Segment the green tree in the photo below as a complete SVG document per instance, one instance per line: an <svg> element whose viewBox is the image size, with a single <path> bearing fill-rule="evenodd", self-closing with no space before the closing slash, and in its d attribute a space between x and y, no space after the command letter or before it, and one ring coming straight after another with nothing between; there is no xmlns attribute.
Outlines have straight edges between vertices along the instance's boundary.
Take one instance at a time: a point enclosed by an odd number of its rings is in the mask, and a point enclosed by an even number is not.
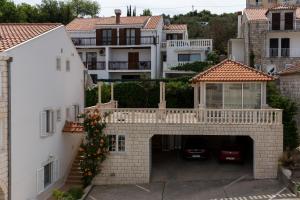
<svg viewBox="0 0 300 200"><path fill-rule="evenodd" d="M69 3L73 11L73 14L78 17L81 16L88 16L95 17L100 11L100 6L97 1L87 0L71 0Z"/></svg>
<svg viewBox="0 0 300 200"><path fill-rule="evenodd" d="M40 14L38 8L35 6L31 6L30 4L24 3L22 3L17 5L17 11L19 20L17 21L25 23L24 22L32 23L39 22L40 18Z"/></svg>
<svg viewBox="0 0 300 200"><path fill-rule="evenodd" d="M0 0L0 22L4 23L11 22L19 22L19 18L16 5L15 6L14 2L7 0Z"/></svg>
<svg viewBox="0 0 300 200"><path fill-rule="evenodd" d="M144 9L142 14L140 15L143 16L152 16L152 13L150 9Z"/></svg>

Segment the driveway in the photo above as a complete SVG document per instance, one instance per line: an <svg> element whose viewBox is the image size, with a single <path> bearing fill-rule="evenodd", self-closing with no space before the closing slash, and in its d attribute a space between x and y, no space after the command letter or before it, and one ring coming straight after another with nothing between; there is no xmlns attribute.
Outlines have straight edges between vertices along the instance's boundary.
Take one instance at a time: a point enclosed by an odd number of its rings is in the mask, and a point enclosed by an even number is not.
<svg viewBox="0 0 300 200"><path fill-rule="evenodd" d="M243 180L242 176L241 178L233 181L225 180L203 181L186 181L182 182L178 181L160 182L154 182L149 184L133 185L121 185L99 186L95 186L91 191L86 199L87 200L251 200L256 199L265 200L288 199L298 199L277 180Z"/></svg>

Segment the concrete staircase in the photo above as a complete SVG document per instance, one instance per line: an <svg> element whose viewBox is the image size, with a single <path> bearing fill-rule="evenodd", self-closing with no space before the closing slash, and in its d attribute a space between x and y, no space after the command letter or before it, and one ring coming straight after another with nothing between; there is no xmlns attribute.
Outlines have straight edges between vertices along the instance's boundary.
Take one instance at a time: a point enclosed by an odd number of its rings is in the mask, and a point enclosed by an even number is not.
<svg viewBox="0 0 300 200"><path fill-rule="evenodd" d="M82 182L81 177L82 179L82 174L80 170L80 162L82 159L80 152L79 151L74 161L73 162L69 175L66 181L66 184L69 185L82 186Z"/></svg>

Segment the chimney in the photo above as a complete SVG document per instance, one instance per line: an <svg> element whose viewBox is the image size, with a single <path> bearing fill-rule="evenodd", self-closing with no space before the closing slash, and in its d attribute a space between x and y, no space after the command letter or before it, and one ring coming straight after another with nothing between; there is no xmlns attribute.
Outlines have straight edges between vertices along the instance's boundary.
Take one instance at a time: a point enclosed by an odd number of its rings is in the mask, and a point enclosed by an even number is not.
<svg viewBox="0 0 300 200"><path fill-rule="evenodd" d="M241 32L242 20L242 12L237 12L238 17L238 21L237 28L238 29L237 32L237 38L241 38L242 36Z"/></svg>
<svg viewBox="0 0 300 200"><path fill-rule="evenodd" d="M120 24L120 22L121 10L119 9L115 9L116 20L116 24Z"/></svg>

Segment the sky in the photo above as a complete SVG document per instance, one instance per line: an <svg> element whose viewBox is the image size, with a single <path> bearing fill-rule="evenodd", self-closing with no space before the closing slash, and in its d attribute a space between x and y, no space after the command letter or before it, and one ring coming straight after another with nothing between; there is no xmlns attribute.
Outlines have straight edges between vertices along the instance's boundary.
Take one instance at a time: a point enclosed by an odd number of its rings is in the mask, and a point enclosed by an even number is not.
<svg viewBox="0 0 300 200"><path fill-rule="evenodd" d="M194 10L201 10L205 9L217 14L241 11L245 8L246 0L97 0L101 6L101 10L99 16L110 16L114 15L114 9L118 8L122 10L122 15L126 15L126 6L129 5L136 6L138 15L142 13L142 10L148 8L152 11L153 15L159 15L163 13L172 15L177 14L182 14L186 13L190 11L194 8ZM17 3L25 2L31 4L36 4L41 2L41 0L13 0Z"/></svg>

